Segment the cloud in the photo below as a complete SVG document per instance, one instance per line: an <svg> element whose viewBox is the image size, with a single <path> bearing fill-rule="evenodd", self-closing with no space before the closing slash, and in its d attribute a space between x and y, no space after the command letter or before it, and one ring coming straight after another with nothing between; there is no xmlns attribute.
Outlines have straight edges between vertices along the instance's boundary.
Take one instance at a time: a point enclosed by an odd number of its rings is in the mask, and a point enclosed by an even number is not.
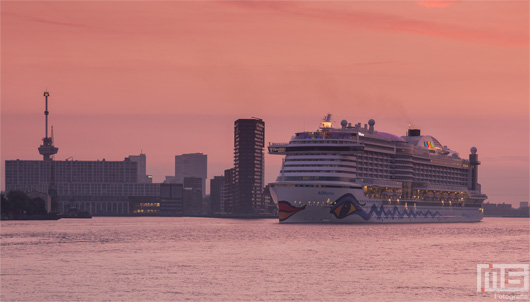
<svg viewBox="0 0 530 302"><path fill-rule="evenodd" d="M470 27L463 23L454 22L450 23L413 18L400 14L359 10L359 6L338 6L334 8L330 5L309 5L305 3L285 2L262 3L254 1L250 4L238 1L236 4L230 3L230 5L235 5L249 9L270 10L289 15L341 23L356 28L362 28L384 32L398 32L429 36L461 41L478 44L506 47L528 47L528 34L523 31L519 32L488 27ZM416 2L420 5L430 7L446 7L459 1L451 1L436 0Z"/></svg>
<svg viewBox="0 0 530 302"><path fill-rule="evenodd" d="M76 23L62 22L44 19L31 16L14 14L15 13L3 12L2 15L5 16L10 16L18 18L25 19L29 21L43 24L47 24L60 26L76 28L91 28L91 26L85 25L80 23Z"/></svg>

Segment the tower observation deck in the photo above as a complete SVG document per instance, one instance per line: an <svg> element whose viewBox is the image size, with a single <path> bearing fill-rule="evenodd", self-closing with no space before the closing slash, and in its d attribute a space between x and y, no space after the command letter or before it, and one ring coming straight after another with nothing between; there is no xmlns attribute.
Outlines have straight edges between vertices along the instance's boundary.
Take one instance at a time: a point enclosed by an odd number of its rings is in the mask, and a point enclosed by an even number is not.
<svg viewBox="0 0 530 302"><path fill-rule="evenodd" d="M45 118L45 137L42 139L43 143L38 149L40 154L43 155L43 159L44 161L51 160L51 156L57 153L58 152L58 148L53 145L53 134L52 137L48 137L48 117L49 113L48 108L48 96L50 95L48 91L44 91L45 101L45 112L44 110Z"/></svg>

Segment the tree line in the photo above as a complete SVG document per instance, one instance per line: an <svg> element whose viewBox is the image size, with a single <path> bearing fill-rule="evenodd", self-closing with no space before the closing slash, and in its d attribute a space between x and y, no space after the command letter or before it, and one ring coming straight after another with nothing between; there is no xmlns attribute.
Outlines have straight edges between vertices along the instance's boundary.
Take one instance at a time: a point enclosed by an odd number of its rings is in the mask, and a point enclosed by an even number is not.
<svg viewBox="0 0 530 302"><path fill-rule="evenodd" d="M19 216L26 216L45 215L47 214L45 204L45 200L39 197L35 198L30 198L25 192L16 190L11 190L7 194L3 193L1 195L1 214L2 218L13 218Z"/></svg>

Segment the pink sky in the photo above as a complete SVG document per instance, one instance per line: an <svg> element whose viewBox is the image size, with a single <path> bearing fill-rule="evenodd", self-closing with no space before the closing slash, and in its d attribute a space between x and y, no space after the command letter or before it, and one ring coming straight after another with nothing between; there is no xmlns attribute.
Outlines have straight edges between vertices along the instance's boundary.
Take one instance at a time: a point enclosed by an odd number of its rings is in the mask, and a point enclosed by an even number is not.
<svg viewBox="0 0 530 302"><path fill-rule="evenodd" d="M397 2L327 1L267 2L249 1L227 2L184 1L166 2L9 2L1 1L1 154L3 179L3 161L7 159L40 159L37 148L43 135L43 89L50 90L50 118L59 152L55 159L93 160L97 159L118 160L142 150L148 156L148 171L158 181L174 173L174 155L192 152L208 153L210 178L233 166L233 121L238 118L259 117L266 121L266 142L286 142L295 131L316 129L323 115L331 112L338 123L344 118L353 123L376 119L376 130L403 135L411 122L467 158L470 147L477 146L481 163L479 179L490 202L516 203L529 199L529 3L525 1L457 1ZM274 181L281 164L281 157L266 155L266 181Z"/></svg>

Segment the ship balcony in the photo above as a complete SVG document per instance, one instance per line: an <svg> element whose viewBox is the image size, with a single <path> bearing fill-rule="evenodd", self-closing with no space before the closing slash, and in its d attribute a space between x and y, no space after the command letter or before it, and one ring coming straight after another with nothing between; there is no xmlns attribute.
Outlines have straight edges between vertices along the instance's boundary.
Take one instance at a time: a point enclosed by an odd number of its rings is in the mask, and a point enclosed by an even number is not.
<svg viewBox="0 0 530 302"><path fill-rule="evenodd" d="M308 144L298 145L296 144L286 145L268 146L269 154L285 154L297 152L298 153L325 153L327 152L332 153L347 154L351 154L358 151L362 151L364 148L364 146L360 144L351 143L353 144L336 145L334 144L324 144L326 145L318 144Z"/></svg>
<svg viewBox="0 0 530 302"><path fill-rule="evenodd" d="M285 161L283 167L285 169L308 169L315 170L313 169L330 170L357 170L357 166L345 165L337 165L336 163L328 164L321 164L320 162L317 164L313 164L306 162L305 161L302 165L298 162Z"/></svg>
<svg viewBox="0 0 530 302"><path fill-rule="evenodd" d="M306 139L295 138L288 142L284 142L276 143L269 142L269 146L276 147L286 146L293 145L301 145L314 144L318 145L327 144L333 145L342 144L346 144L348 145L353 144L357 145L361 144L356 141L349 139L321 139L323 138L315 139L316 138Z"/></svg>
<svg viewBox="0 0 530 302"><path fill-rule="evenodd" d="M407 164L413 165L414 164L412 160L408 159L401 159L393 158L389 161L392 163Z"/></svg>
<svg viewBox="0 0 530 302"><path fill-rule="evenodd" d="M390 175L395 179L398 178L398 179L401 178L413 179L413 176L411 174L405 173L394 173Z"/></svg>
<svg viewBox="0 0 530 302"><path fill-rule="evenodd" d="M395 167L390 170L393 171L397 173L401 172L406 173L411 173L409 174L413 175L413 169L407 168L397 167Z"/></svg>
<svg viewBox="0 0 530 302"><path fill-rule="evenodd" d="M275 143L271 143L270 141L269 146L270 147L280 147L289 145L289 142Z"/></svg>
<svg viewBox="0 0 530 302"><path fill-rule="evenodd" d="M328 170L322 169L301 168L299 169L285 168L280 171L280 173L283 173L293 175L299 175L297 174L304 175L340 175L356 175L357 171L353 169L351 170L332 170L326 169Z"/></svg>
<svg viewBox="0 0 530 302"><path fill-rule="evenodd" d="M413 164L401 163L392 163L392 166L398 168L402 167L407 168L414 169L414 165Z"/></svg>

